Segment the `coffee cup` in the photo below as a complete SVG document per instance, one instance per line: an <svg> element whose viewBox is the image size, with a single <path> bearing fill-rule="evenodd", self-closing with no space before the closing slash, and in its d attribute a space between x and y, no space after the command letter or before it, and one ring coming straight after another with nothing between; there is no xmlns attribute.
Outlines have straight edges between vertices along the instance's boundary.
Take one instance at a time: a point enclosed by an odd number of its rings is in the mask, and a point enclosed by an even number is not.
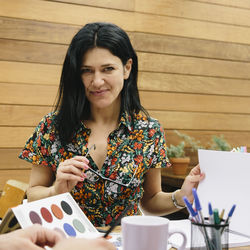
<svg viewBox="0 0 250 250"><path fill-rule="evenodd" d="M168 240L173 234L177 233L183 235L183 240L181 244L178 249L180 250L184 250L187 242L187 238L185 233L180 230L169 230L169 221L167 218L155 216L143 216L136 215L132 216L123 217L121 221L122 233L122 246L123 250L167 250Z"/></svg>

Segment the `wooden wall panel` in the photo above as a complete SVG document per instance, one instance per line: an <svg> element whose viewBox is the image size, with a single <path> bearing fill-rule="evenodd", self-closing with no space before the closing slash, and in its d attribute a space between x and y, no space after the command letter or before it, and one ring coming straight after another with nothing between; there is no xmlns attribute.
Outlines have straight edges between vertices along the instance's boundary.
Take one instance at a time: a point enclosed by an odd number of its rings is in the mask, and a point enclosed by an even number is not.
<svg viewBox="0 0 250 250"><path fill-rule="evenodd" d="M55 85L59 86L58 85L60 79L61 69L61 65L40 64L36 63L35 64L31 63L25 63L6 61L0 61L0 69L1 67L0 76L0 82L24 83L42 84Z"/></svg>
<svg viewBox="0 0 250 250"><path fill-rule="evenodd" d="M234 79L215 77L188 75L170 74L166 73L140 72L139 77L139 88L142 90L163 91L172 92L193 93L219 95L247 96L250 96L250 81L242 79Z"/></svg>
<svg viewBox="0 0 250 250"><path fill-rule="evenodd" d="M111 22L115 23L128 31L136 31L160 34L165 34L188 37L207 39L220 41L235 42L249 44L250 36L249 27L201 21L182 18L162 16L135 12L125 12L111 9L108 11L105 9L87 6L71 5L63 3L52 2L31 0L14 0L10 1L0 0L1 9L0 10L0 16L43 21L63 23L64 24L81 25L88 22L101 21ZM87 15L83 15L83 13L88 13Z"/></svg>
<svg viewBox="0 0 250 250"><path fill-rule="evenodd" d="M201 20L211 22L239 25L246 26L250 26L250 22L249 18L250 14L250 9L234 8L230 6L223 6L215 4L211 4L208 0L206 3L188 1L176 0L175 1L169 0L148 1L140 0L135 0L135 11L140 12L149 13L162 15L183 18ZM196 11L190 11L191 9ZM249 8L249 2L248 5Z"/></svg>
<svg viewBox="0 0 250 250"><path fill-rule="evenodd" d="M121 0L115 0L117 1L109 0L47 0L45 1L58 2L63 2L71 4L85 5L89 6L102 7L110 9L116 9L129 11L133 11L134 9L134 1L136 0L125 0L127 1Z"/></svg>
<svg viewBox="0 0 250 250"><path fill-rule="evenodd" d="M173 131L177 129L200 140L204 144L211 140L212 135L223 135L233 147L245 145L250 149L250 22L250 0L196 0L131 0L125 1L95 0L0 0L0 155L0 190L7 179L19 176L24 181L28 181L30 164L18 159L17 156L43 116L52 110L60 80L61 68L67 48L73 36L85 23L95 21L106 21L115 23L127 31L139 58L139 87L142 104L146 107L151 115L159 120L166 132L168 145L177 143L181 140ZM188 151L194 165L197 160L197 155Z"/></svg>
<svg viewBox="0 0 250 250"><path fill-rule="evenodd" d="M13 169L7 169L9 170L0 170L0 190L2 190L4 186L4 184L8 181L6 180L12 179L20 181L27 183L29 183L30 170L24 169L26 170L20 169L11 170Z"/></svg>

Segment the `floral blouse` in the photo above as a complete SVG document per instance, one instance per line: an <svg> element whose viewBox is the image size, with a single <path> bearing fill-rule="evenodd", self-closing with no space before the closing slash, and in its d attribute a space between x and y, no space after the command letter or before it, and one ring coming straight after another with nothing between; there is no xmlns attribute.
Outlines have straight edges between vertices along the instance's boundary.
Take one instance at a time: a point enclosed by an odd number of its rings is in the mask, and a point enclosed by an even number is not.
<svg viewBox="0 0 250 250"><path fill-rule="evenodd" d="M83 182L79 182L71 192L72 196L89 219L96 226L104 226L108 225L120 215L127 206L131 206L126 215L141 214L138 207L139 202L143 195L143 188L144 176L150 168L162 168L168 165L164 132L158 121L152 118L148 118L140 114L135 115L132 122L131 117L124 113L122 114L118 128L111 133L108 138L107 156L100 171L90 155L86 156L89 160L89 166L99 174L97 175L90 170L86 170L87 177ZM60 162L78 155L86 155L88 151L88 139L91 132L83 123L69 144L62 146L59 140L58 134L54 127L55 121L56 113L50 113L44 117L36 128L34 133L27 141L25 147L18 157L36 165L42 165L51 167L55 175ZM118 183L112 183L109 179L115 180Z"/></svg>

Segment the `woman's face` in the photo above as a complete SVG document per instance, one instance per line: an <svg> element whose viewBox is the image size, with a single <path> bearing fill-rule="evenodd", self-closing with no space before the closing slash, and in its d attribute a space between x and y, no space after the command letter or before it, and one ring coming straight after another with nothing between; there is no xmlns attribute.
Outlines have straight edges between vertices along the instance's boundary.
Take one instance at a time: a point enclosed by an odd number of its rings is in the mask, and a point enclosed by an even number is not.
<svg viewBox="0 0 250 250"><path fill-rule="evenodd" d="M124 84L124 79L128 79L131 69L132 63L132 59L129 59L126 65L124 66L121 61L119 57L113 55L109 50L102 48L97 47L87 51L83 58L81 69L81 76L85 89L86 96L90 103L92 107L99 108L104 108L108 107L112 105L116 105L120 104L120 94Z"/></svg>

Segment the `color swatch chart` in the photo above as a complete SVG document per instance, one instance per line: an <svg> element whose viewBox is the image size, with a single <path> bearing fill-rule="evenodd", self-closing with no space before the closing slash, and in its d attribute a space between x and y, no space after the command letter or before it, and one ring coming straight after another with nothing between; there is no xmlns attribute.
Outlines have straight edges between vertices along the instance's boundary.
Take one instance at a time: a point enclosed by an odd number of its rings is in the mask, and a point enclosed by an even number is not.
<svg viewBox="0 0 250 250"><path fill-rule="evenodd" d="M66 193L54 196L40 200L20 205L12 209L21 227L24 228L37 223L43 226L57 231L65 237L89 237L93 237L93 233L97 235L99 234L97 230L82 211L78 205L69 193Z"/></svg>

